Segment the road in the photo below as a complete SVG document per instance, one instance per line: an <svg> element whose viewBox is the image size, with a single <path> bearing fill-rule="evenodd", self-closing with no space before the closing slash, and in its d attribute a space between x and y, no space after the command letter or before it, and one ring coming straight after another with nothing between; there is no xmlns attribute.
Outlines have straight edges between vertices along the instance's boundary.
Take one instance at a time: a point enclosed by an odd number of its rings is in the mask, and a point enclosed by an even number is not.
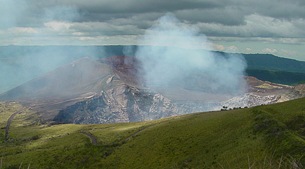
<svg viewBox="0 0 305 169"><path fill-rule="evenodd" d="M9 129L11 124L13 120L16 115L21 113L23 111L21 110L19 111L18 111L12 114L9 118L6 125L5 132L5 141L8 141L9 137Z"/></svg>
<svg viewBox="0 0 305 169"><path fill-rule="evenodd" d="M85 131L81 131L81 133L88 137L93 145L97 145L98 144L97 139L92 133Z"/></svg>

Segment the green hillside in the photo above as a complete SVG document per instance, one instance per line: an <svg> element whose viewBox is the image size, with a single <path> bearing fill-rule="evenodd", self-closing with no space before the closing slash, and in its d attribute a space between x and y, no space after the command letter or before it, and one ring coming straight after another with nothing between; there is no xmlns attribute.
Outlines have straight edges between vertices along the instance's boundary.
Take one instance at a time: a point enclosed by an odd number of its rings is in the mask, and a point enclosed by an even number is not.
<svg viewBox="0 0 305 169"><path fill-rule="evenodd" d="M276 56L269 54L243 54L244 57L247 63L248 68L247 66L246 74L250 76L253 76L261 80L268 81L275 83L285 84L290 85L294 85L298 84L303 83L305 82L305 62L292 59L284 58Z"/></svg>
<svg viewBox="0 0 305 169"><path fill-rule="evenodd" d="M91 125L76 125L72 124L52 125L42 125L32 112L15 103L0 105L0 168L104 168L233 168L293 168L305 166L305 98L293 101L274 105L228 111L201 113L175 117L154 121L134 123ZM23 112L16 115L10 126L9 138L6 142L4 136L6 122L10 115L19 110Z"/></svg>
<svg viewBox="0 0 305 169"><path fill-rule="evenodd" d="M265 70L274 70L279 71L288 72L305 73L305 62L292 59L286 58L281 57L270 54L243 54L248 66L248 69Z"/></svg>
<svg viewBox="0 0 305 169"><path fill-rule="evenodd" d="M305 82L305 73L289 72L284 71L268 70L260 70L252 69L248 69L247 68L246 73L248 76L252 76L264 81L267 81L275 83L290 85L294 85L301 84Z"/></svg>

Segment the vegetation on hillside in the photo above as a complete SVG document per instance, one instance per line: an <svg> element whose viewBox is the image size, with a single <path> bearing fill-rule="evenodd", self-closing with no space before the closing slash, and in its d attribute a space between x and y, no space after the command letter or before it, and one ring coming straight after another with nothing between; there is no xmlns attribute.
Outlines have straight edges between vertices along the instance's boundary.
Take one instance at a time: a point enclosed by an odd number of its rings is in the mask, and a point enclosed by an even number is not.
<svg viewBox="0 0 305 169"><path fill-rule="evenodd" d="M284 71L268 70L260 70L248 69L247 68L246 73L248 76L252 76L264 81L268 81L274 83L290 85L295 85L305 83L305 73L288 72Z"/></svg>
<svg viewBox="0 0 305 169"><path fill-rule="evenodd" d="M1 103L0 108L0 158L2 158L2 168L47 168L168 168L290 168L305 166L305 160L303 156L305 151L305 98L285 103L237 110L193 114L168 118L162 120L133 123L90 125L76 125L72 124L50 125L40 124L37 116L32 112L15 103ZM11 124L8 141L4 141L4 133L7 120L12 114L22 108L22 113L16 115Z"/></svg>
<svg viewBox="0 0 305 169"><path fill-rule="evenodd" d="M305 62L292 59L275 56L271 54L243 54L248 66L248 69L265 70L281 71L288 72L305 73Z"/></svg>

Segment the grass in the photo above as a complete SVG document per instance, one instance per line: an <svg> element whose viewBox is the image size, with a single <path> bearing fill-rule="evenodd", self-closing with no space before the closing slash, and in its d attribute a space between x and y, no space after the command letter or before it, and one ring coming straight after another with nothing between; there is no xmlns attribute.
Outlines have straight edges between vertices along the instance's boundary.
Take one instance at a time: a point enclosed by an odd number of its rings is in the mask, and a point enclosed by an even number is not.
<svg viewBox="0 0 305 169"><path fill-rule="evenodd" d="M0 155L2 168L19 168L21 163L23 168L47 168L294 168L304 166L305 162L303 155L305 151L305 98L279 104L227 111L200 113L168 118L160 120L134 123L88 125L64 124L51 126L40 124L34 113L28 110L16 116L11 125L10 138L8 142L4 142L3 137L6 121L12 113L21 108L17 103L5 104L0 104L0 124L1 128L0 141ZM98 145L92 145L89 138L80 132L91 132L97 139Z"/></svg>

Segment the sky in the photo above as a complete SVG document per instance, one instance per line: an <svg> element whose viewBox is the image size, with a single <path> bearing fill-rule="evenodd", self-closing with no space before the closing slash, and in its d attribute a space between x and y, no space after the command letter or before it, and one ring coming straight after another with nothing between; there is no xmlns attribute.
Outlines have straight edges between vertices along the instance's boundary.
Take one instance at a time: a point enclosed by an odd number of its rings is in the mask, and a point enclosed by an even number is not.
<svg viewBox="0 0 305 169"><path fill-rule="evenodd" d="M0 46L13 45L128 45L139 44L146 30L150 28L159 18L169 13L177 17L180 21L181 26L196 30L203 37L208 39L209 45L208 49L236 53L268 53L276 55L305 61L305 0L259 0L50 0L46 1L36 0L0 0ZM207 48L199 44L195 47L202 48Z"/></svg>

